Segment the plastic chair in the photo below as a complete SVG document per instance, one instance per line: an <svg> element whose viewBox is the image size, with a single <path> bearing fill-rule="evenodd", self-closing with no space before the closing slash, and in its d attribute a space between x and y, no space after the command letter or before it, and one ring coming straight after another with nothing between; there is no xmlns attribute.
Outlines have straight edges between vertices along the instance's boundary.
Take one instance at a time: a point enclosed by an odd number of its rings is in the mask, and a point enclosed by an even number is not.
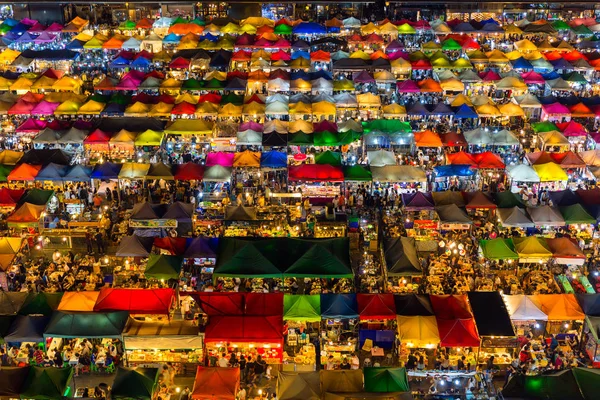
<svg viewBox="0 0 600 400"><path fill-rule="evenodd" d="M83 366L82 365L79 371L80 374L90 374L91 372L91 367L86 365Z"/></svg>
<svg viewBox="0 0 600 400"><path fill-rule="evenodd" d="M109 374L114 373L115 371L115 365L116 364L112 363L111 364L105 367L105 372Z"/></svg>

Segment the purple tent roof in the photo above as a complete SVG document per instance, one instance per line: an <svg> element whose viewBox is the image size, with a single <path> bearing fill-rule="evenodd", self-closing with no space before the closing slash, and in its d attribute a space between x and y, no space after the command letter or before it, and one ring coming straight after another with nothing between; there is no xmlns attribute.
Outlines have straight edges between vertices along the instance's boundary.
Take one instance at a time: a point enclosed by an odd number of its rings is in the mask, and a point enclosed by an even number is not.
<svg viewBox="0 0 600 400"><path fill-rule="evenodd" d="M56 39L56 35L48 33L49 32L45 31L41 33L41 35L34 39L34 43L38 44L41 43L47 43L52 42Z"/></svg>
<svg viewBox="0 0 600 400"><path fill-rule="evenodd" d="M216 242L216 239L212 239L201 237L197 237L188 239L188 245L183 256L186 258L216 258L216 254L214 250L210 245L211 240Z"/></svg>
<svg viewBox="0 0 600 400"><path fill-rule="evenodd" d="M404 45L397 40L392 40L394 41L390 42L386 48L386 52L395 51L404 49Z"/></svg>
<svg viewBox="0 0 600 400"><path fill-rule="evenodd" d="M61 24L54 22L47 28L46 28L45 32L54 33L60 33L65 28Z"/></svg>
<svg viewBox="0 0 600 400"><path fill-rule="evenodd" d="M263 132L263 125L253 121L250 121L242 123L239 127L237 131L242 132L247 130L251 130L257 132Z"/></svg>
<svg viewBox="0 0 600 400"><path fill-rule="evenodd" d="M39 21L28 18L23 18L20 22L20 23L25 25L32 26L36 25L38 22Z"/></svg>
<svg viewBox="0 0 600 400"><path fill-rule="evenodd" d="M417 193L406 193L402 194L402 201L406 210L409 211L415 211L429 209L434 209L434 202L431 193L415 192Z"/></svg>
<svg viewBox="0 0 600 400"><path fill-rule="evenodd" d="M36 37L28 32L26 32L18 38L15 42L20 43L29 43L34 42L34 41Z"/></svg>
<svg viewBox="0 0 600 400"><path fill-rule="evenodd" d="M32 115L53 115L55 110L60 104L60 103L49 102L44 100L36 105L32 111L31 110Z"/></svg>
<svg viewBox="0 0 600 400"><path fill-rule="evenodd" d="M401 93L411 93L420 92L420 88L418 86L414 81L409 79L410 80L400 81L397 84L397 91Z"/></svg>
<svg viewBox="0 0 600 400"><path fill-rule="evenodd" d="M375 82L375 79L366 71L364 70L353 74L353 81L356 83L371 83Z"/></svg>
<svg viewBox="0 0 600 400"><path fill-rule="evenodd" d="M389 61L391 61L402 58L403 59L409 61L409 54L406 52L402 50L399 50L392 52L388 55L389 57Z"/></svg>
<svg viewBox="0 0 600 400"><path fill-rule="evenodd" d="M43 32L46 28L46 27L38 22L36 24L31 27L28 31L29 32L35 33L39 33Z"/></svg>

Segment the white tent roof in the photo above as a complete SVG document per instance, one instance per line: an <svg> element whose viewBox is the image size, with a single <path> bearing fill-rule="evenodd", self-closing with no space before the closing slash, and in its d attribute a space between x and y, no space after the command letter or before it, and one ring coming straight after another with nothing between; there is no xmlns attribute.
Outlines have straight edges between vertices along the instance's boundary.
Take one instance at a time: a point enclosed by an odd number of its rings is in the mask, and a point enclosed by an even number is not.
<svg viewBox="0 0 600 400"><path fill-rule="evenodd" d="M236 143L239 145L258 145L262 144L262 133L251 130L246 130L237 133L237 139Z"/></svg>
<svg viewBox="0 0 600 400"><path fill-rule="evenodd" d="M351 17L344 19L342 22L344 27L349 28L359 28L361 27L361 23L359 19L352 17Z"/></svg>
<svg viewBox="0 0 600 400"><path fill-rule="evenodd" d="M548 316L537 307L527 295L511 295L504 297L511 319L518 321L548 320Z"/></svg>
<svg viewBox="0 0 600 400"><path fill-rule="evenodd" d="M139 50L141 46L141 41L135 38L136 37L131 37L122 44L122 49L127 50Z"/></svg>
<svg viewBox="0 0 600 400"><path fill-rule="evenodd" d="M287 103L279 102L281 101L277 101L275 102L269 103L266 105L265 114L274 115L281 115L288 114L289 112L289 107Z"/></svg>
<svg viewBox="0 0 600 400"><path fill-rule="evenodd" d="M533 168L527 165L523 164L518 164L520 165L508 166L507 171L509 176L513 181L520 182L540 182L540 178Z"/></svg>
<svg viewBox="0 0 600 400"><path fill-rule="evenodd" d="M367 153L370 166L378 167L382 167L388 165L397 165L395 154L391 151L387 151L382 149L383 150L369 151Z"/></svg>
<svg viewBox="0 0 600 400"><path fill-rule="evenodd" d="M153 23L153 28L166 28L170 27L173 20L173 18L167 17L163 17L158 19Z"/></svg>

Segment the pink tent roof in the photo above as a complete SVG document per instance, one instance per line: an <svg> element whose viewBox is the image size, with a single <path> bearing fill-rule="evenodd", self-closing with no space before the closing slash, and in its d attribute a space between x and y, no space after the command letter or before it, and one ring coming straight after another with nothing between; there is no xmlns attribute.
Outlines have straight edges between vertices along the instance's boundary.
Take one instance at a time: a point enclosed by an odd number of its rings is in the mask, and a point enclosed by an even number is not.
<svg viewBox="0 0 600 400"><path fill-rule="evenodd" d="M41 35L34 39L34 43L38 44L43 43L47 43L52 42L56 39L56 35L46 32L48 31L43 31Z"/></svg>
<svg viewBox="0 0 600 400"><path fill-rule="evenodd" d="M251 130L257 132L263 132L263 125L253 121L250 121L242 123L237 130L241 132L248 130Z"/></svg>
<svg viewBox="0 0 600 400"><path fill-rule="evenodd" d="M46 28L45 26L38 22L37 22L27 31L33 33L38 33L43 32Z"/></svg>
<svg viewBox="0 0 600 400"><path fill-rule="evenodd" d="M415 81L408 79L410 80L400 81L397 84L397 91L400 92L405 93L409 93L420 92L420 88L418 86Z"/></svg>
<svg viewBox="0 0 600 400"><path fill-rule="evenodd" d="M23 18L20 22L25 25L32 26L36 25L38 22L39 21L28 18Z"/></svg>
<svg viewBox="0 0 600 400"><path fill-rule="evenodd" d="M558 123L555 125L562 131L563 135L567 137L582 136L586 136L587 132L583 125L572 120L568 122Z"/></svg>
<svg viewBox="0 0 600 400"><path fill-rule="evenodd" d="M565 106L557 102L554 103L545 105L542 106L542 107L545 113L549 115L570 115L570 113L569 109Z"/></svg>
<svg viewBox="0 0 600 400"><path fill-rule="evenodd" d="M32 115L53 115L55 110L60 104L61 103L55 102L49 102L44 100L36 105L31 112Z"/></svg>
<svg viewBox="0 0 600 400"><path fill-rule="evenodd" d="M337 124L328 120L324 120L313 124L313 128L314 132L338 132L338 129Z"/></svg>
<svg viewBox="0 0 600 400"><path fill-rule="evenodd" d="M269 46L269 47L282 49L283 48L289 48L291 47L291 43L285 39L281 38L276 41L276 42Z"/></svg>
<svg viewBox="0 0 600 400"><path fill-rule="evenodd" d="M526 84L544 84L545 82L544 78L538 73L534 71L528 71L523 73L522 72L521 76Z"/></svg>
<svg viewBox="0 0 600 400"><path fill-rule="evenodd" d="M209 153L207 156L205 165L209 167L212 166L218 165L226 167L232 167L235 153L215 152L213 153Z"/></svg>
<svg viewBox="0 0 600 400"><path fill-rule="evenodd" d="M138 87L140 83L139 81L135 80L132 78L127 77L123 79L115 86L119 90L136 90Z"/></svg>
<svg viewBox="0 0 600 400"><path fill-rule="evenodd" d="M47 121L44 121L31 118L28 119L15 129L17 133L36 132L40 131L46 128L48 124Z"/></svg>
<svg viewBox="0 0 600 400"><path fill-rule="evenodd" d="M47 28L46 28L45 32L53 33L57 33L62 32L62 30L65 28L61 24L54 22Z"/></svg>
<svg viewBox="0 0 600 400"><path fill-rule="evenodd" d="M483 72L479 74L483 81L488 82L493 81L497 81L503 78L497 73L493 71L486 71L488 72Z"/></svg>

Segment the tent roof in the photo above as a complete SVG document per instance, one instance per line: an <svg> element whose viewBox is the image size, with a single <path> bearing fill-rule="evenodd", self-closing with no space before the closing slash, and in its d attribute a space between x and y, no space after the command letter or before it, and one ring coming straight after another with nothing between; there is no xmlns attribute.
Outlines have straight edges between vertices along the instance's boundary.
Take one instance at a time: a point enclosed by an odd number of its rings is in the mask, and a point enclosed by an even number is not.
<svg viewBox="0 0 600 400"><path fill-rule="evenodd" d="M179 278L183 262L183 256L166 255L160 254L161 255L150 254L144 274L146 277L151 278L165 280Z"/></svg>
<svg viewBox="0 0 600 400"><path fill-rule="evenodd" d="M58 311L79 312L93 312L93 309L99 295L99 291L82 291L80 292L65 292L62 297L59 304L57 309Z"/></svg>
<svg viewBox="0 0 600 400"><path fill-rule="evenodd" d="M419 348L428 347L436 345L440 342L440 338L436 318L435 316L423 316L419 315L411 316L406 316L398 315L397 318L398 334L402 343L406 343Z"/></svg>
<svg viewBox="0 0 600 400"><path fill-rule="evenodd" d="M56 311L51 318L44 333L44 337L75 338L120 338L129 317L129 313L124 311L111 312L75 313Z"/></svg>
<svg viewBox="0 0 600 400"><path fill-rule="evenodd" d="M32 342L37 343L42 342L44 338L44 331L49 321L49 317L45 316L38 316L20 315L13 320L7 333L4 337L4 341L10 343Z"/></svg>
<svg viewBox="0 0 600 400"><path fill-rule="evenodd" d="M305 372L301 373L280 371L277 377L276 395L279 400L296 400L300 399L311 400L320 400L321 396L319 372Z"/></svg>
<svg viewBox="0 0 600 400"><path fill-rule="evenodd" d="M30 293L19 311L19 315L40 315L49 316L57 309L63 295L63 293L50 293L41 292L37 293Z"/></svg>
<svg viewBox="0 0 600 400"><path fill-rule="evenodd" d="M320 295L292 295L284 294L284 311L283 316L284 320L313 322L317 322L321 320L321 312Z"/></svg>
<svg viewBox="0 0 600 400"><path fill-rule="evenodd" d="M359 314L357 310L358 306L355 294L338 294L329 293L325 294L321 294L321 314L322 318L340 319L343 318L357 318Z"/></svg>
<svg viewBox="0 0 600 400"><path fill-rule="evenodd" d="M283 338L283 321L281 316L245 316L212 316L210 319L205 331L205 341L210 342L217 342L224 341L233 343L240 342L280 343Z"/></svg>
<svg viewBox="0 0 600 400"><path fill-rule="evenodd" d="M576 297L572 294L544 294L531 296L532 302L545 313L550 321L560 321L583 320L585 316L578 303Z"/></svg>
<svg viewBox="0 0 600 400"><path fill-rule="evenodd" d="M482 336L491 336L514 337L515 333L504 301L499 292L495 291L493 292L469 292L468 296L477 327L478 333Z"/></svg>
<svg viewBox="0 0 600 400"><path fill-rule="evenodd" d="M514 245L511 239L496 238L498 239L486 240L480 240L480 246L483 252L484 257L488 259L495 260L499 260L518 259L518 255L514 250Z"/></svg>
<svg viewBox="0 0 600 400"><path fill-rule="evenodd" d="M96 304L93 310L97 312L106 311L127 311L133 314L168 314L173 301L174 295L173 289L163 288L165 289L147 289L143 290L135 289L107 288L102 288Z"/></svg>
<svg viewBox="0 0 600 400"><path fill-rule="evenodd" d="M432 306L428 296L426 295L409 294L407 295L395 295L394 298L396 310L396 314L402 316L433 316L434 314Z"/></svg>
<svg viewBox="0 0 600 400"><path fill-rule="evenodd" d="M359 315L361 320L393 319L396 317L394 297L390 294L357 294L357 299Z"/></svg>
<svg viewBox="0 0 600 400"><path fill-rule="evenodd" d="M191 396L192 399L205 399L210 398L216 400L235 400L240 386L240 369L236 367L227 368L217 367L208 367L198 366Z"/></svg>
<svg viewBox="0 0 600 400"><path fill-rule="evenodd" d="M335 393L357 393L363 391L363 371L359 370L321 370L320 372L322 393L330 392Z"/></svg>
<svg viewBox="0 0 600 400"><path fill-rule="evenodd" d="M421 265L417 255L416 242L414 238L402 237L396 238L385 238L384 245L384 251L387 270L390 277L420 275L423 273Z"/></svg>
<svg viewBox="0 0 600 400"><path fill-rule="evenodd" d="M110 397L116 399L128 399L151 400L157 387L160 372L158 368L149 368L139 367L132 369L118 366L110 393Z"/></svg>
<svg viewBox="0 0 600 400"><path fill-rule="evenodd" d="M365 388L365 392L381 393L404 392L410 392L407 372L405 368L375 367L368 367L363 369Z"/></svg>
<svg viewBox="0 0 600 400"><path fill-rule="evenodd" d="M22 387L21 398L41 400L59 399L64 397L66 390L69 385L73 371L72 367L57 368L49 367L47 368L35 366L30 366L28 375Z"/></svg>
<svg viewBox="0 0 600 400"><path fill-rule="evenodd" d="M518 321L523 320L531 321L536 320L548 320L548 316L532 301L531 296L519 295L510 295L505 297L508 311L512 320Z"/></svg>
<svg viewBox="0 0 600 400"><path fill-rule="evenodd" d="M28 376L30 367L26 366L24 367L3 367L0 371L0 397L18 398L24 388L24 384Z"/></svg>

